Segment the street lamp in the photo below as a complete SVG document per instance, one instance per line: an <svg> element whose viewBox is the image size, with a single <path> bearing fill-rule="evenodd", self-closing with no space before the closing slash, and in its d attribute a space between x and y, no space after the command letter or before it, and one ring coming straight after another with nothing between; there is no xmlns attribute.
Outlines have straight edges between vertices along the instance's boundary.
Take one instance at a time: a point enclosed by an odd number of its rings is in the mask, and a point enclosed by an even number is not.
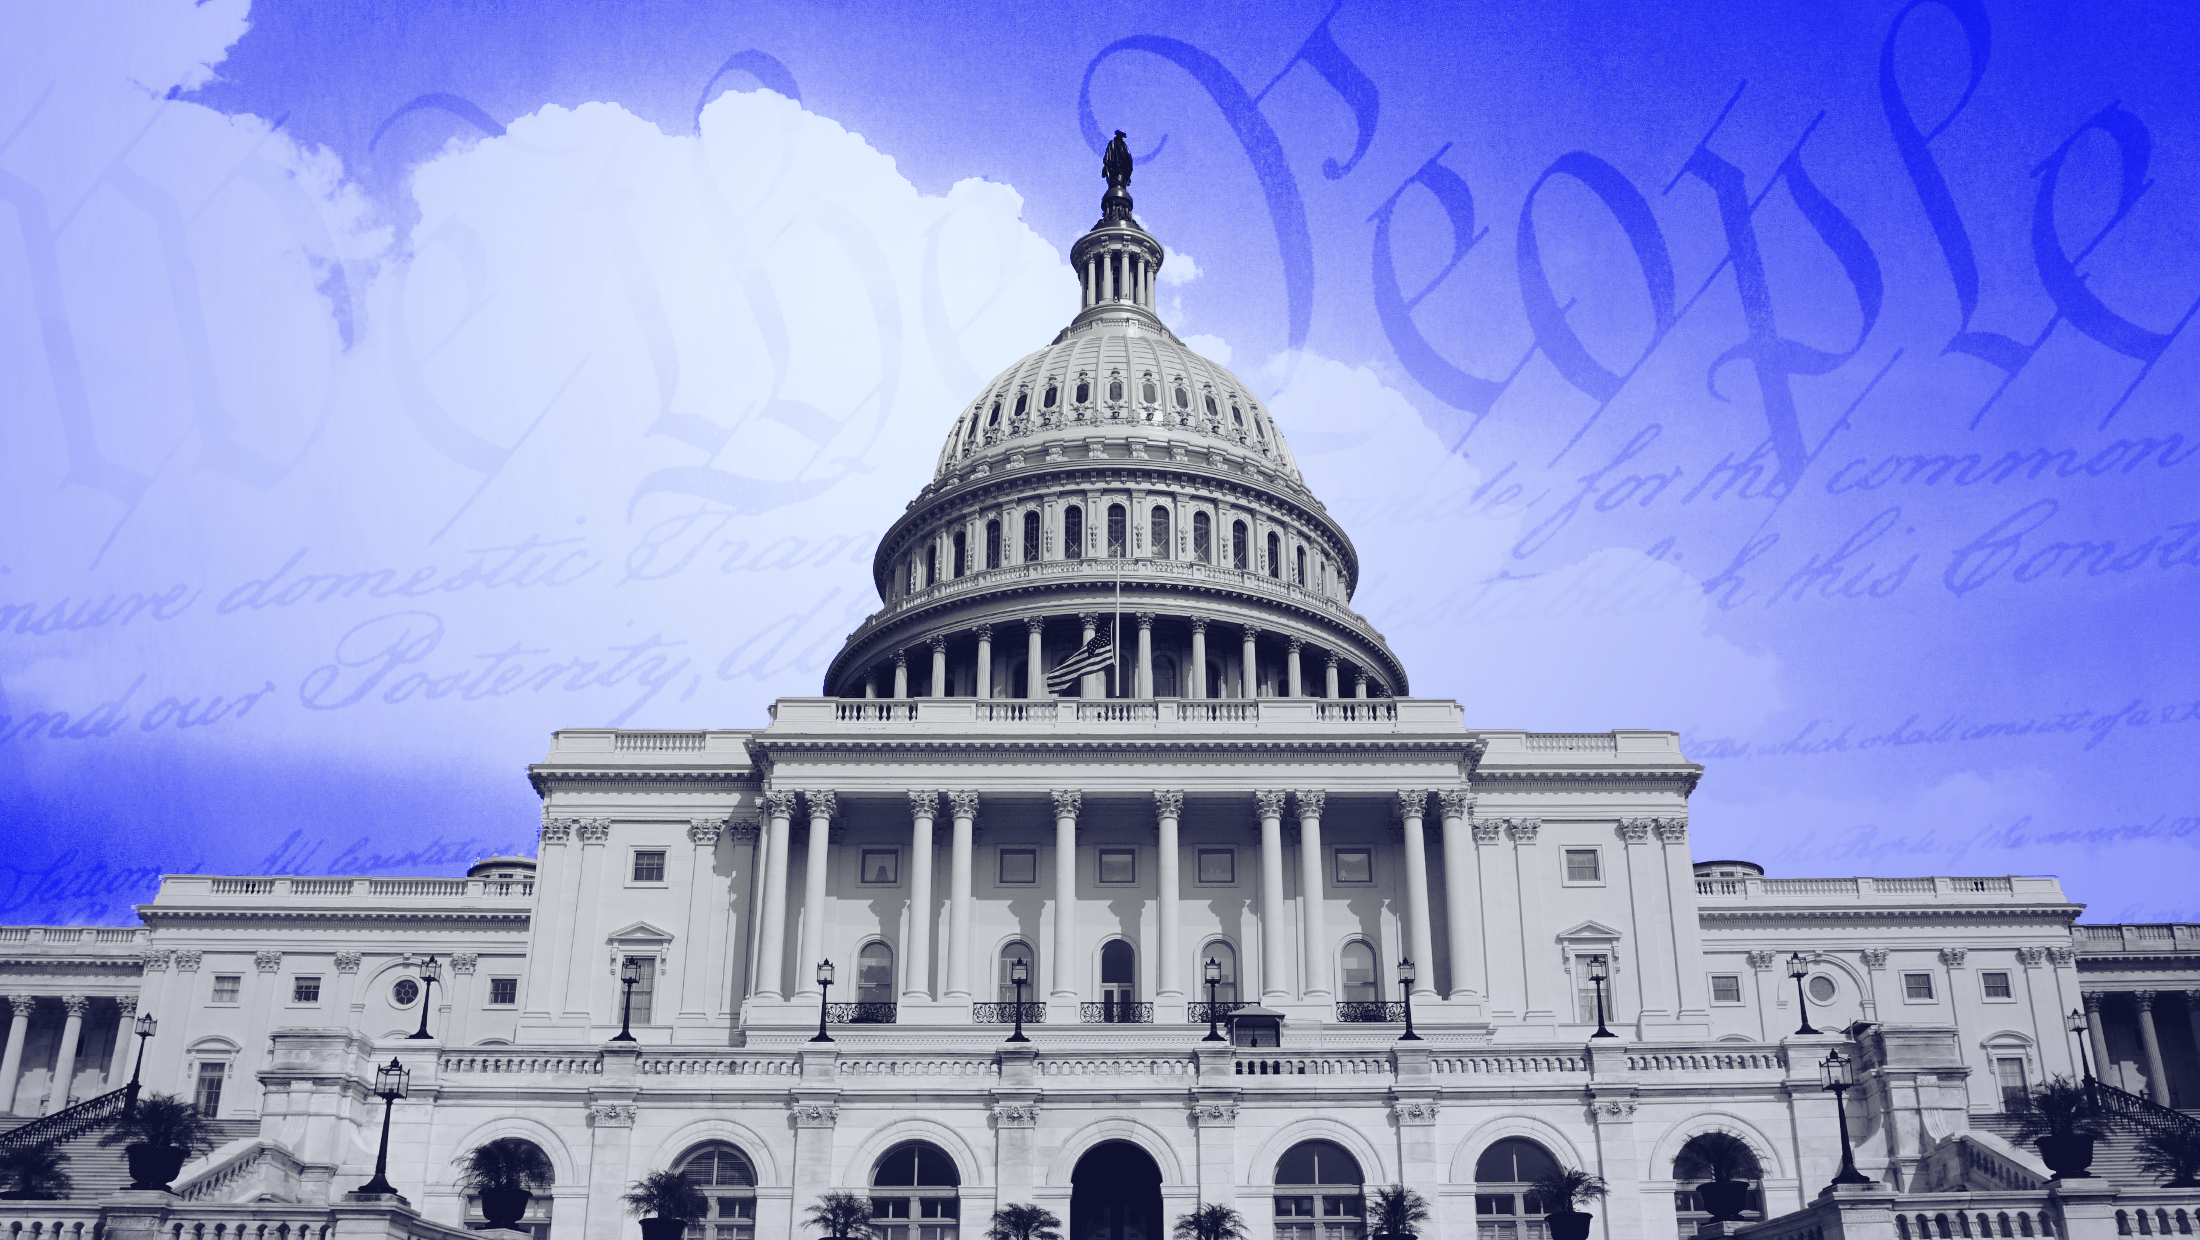
<svg viewBox="0 0 2200 1240"><path fill-rule="evenodd" d="M637 958L627 957L621 969L620 979L624 988L622 1010L622 1027L620 1033L610 1040L632 1042L637 1040L631 1033L631 1004L633 989L641 980L641 963Z"/></svg>
<svg viewBox="0 0 2200 1240"><path fill-rule="evenodd" d="M1401 958L1398 964L1398 974L1404 1005L1405 1028L1398 1041L1423 1041L1414 1030L1411 1003L1412 988L1417 976L1416 966L1411 958Z"/></svg>
<svg viewBox="0 0 2200 1240"><path fill-rule="evenodd" d="M1617 1037L1606 1026L1605 992L1604 987L1609 978L1606 956L1596 955L1589 959L1590 977L1596 988L1597 1029L1592 1038L1612 1038Z"/></svg>
<svg viewBox="0 0 2200 1240"><path fill-rule="evenodd" d="M1796 1032L1800 1035L1814 1035L1820 1032L1809 1024L1807 1009L1807 998L1804 987L1804 979L1808 971L1808 966L1799 953L1792 953L1789 965L1789 973L1797 985L1799 1010L1801 1015L1801 1024Z"/></svg>
<svg viewBox="0 0 2200 1240"><path fill-rule="evenodd" d="M830 959L825 959L818 964L815 977L821 992L818 1033L808 1041L815 1043L835 1041L827 1032L827 1020L828 1006L826 1001L834 978L834 967Z"/></svg>
<svg viewBox="0 0 2200 1240"><path fill-rule="evenodd" d="M2094 1078L2087 1045L2087 1041L2090 1030L2090 1024L2086 1011L2074 1008L2067 1019L2067 1028L2074 1036L2079 1048L2085 1079L2089 1084Z"/></svg>
<svg viewBox="0 0 2200 1240"><path fill-rule="evenodd" d="M153 1036L157 1028L157 1020L149 1013L142 1013L135 1020L135 1034L140 1040L132 1077L127 1087L124 1108L125 1115L134 1115L140 1088L140 1077L146 1040Z"/></svg>
<svg viewBox="0 0 2200 1240"><path fill-rule="evenodd" d="M1206 960L1203 970L1204 980L1209 992L1210 1029L1203 1042L1222 1042L1226 1040L1218 1031L1218 1020L1219 1016L1217 994L1223 971L1218 959L1211 956Z"/></svg>
<svg viewBox="0 0 2200 1240"><path fill-rule="evenodd" d="M410 1040L430 1039L432 1035L428 1031L428 1015L433 986L440 980L441 969L436 957L431 954L425 961L417 964L416 970L423 984L419 1029L410 1036Z"/></svg>
<svg viewBox="0 0 2200 1240"><path fill-rule="evenodd" d="M385 1100L385 1116L374 1178L354 1191L360 1194L377 1194L396 1195L396 1190L387 1180L386 1176L391 1117L394 1101L407 1096L409 1085L409 1072L394 1055L389 1064L377 1069L375 1094Z"/></svg>
<svg viewBox="0 0 2200 1240"><path fill-rule="evenodd" d="M1821 1064L1822 1089L1835 1093L1838 1120L1842 1140L1843 1156L1841 1170L1831 1183L1835 1185L1849 1184L1864 1185L1875 1183L1856 1169L1853 1157L1853 1149L1846 1121L1844 1097L1845 1091L1854 1084L1854 1064L1836 1047Z"/></svg>
<svg viewBox="0 0 2200 1240"><path fill-rule="evenodd" d="M1024 988L1029 979L1029 966L1027 961L1020 956L1012 959L1009 968L1009 979L1015 988L1014 1031L1006 1041L1020 1043L1029 1041L1022 1028L1023 1020Z"/></svg>

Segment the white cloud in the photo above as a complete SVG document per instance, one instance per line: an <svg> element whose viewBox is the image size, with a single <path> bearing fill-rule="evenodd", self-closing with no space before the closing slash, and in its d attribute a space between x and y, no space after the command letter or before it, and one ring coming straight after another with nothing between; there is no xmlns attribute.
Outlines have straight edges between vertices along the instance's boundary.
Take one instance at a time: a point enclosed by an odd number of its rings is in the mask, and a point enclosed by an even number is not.
<svg viewBox="0 0 2200 1240"><path fill-rule="evenodd" d="M1197 280L1203 273L1190 255L1174 251L1165 246L1163 261L1158 273L1159 282L1164 285L1180 286Z"/></svg>
<svg viewBox="0 0 2200 1240"><path fill-rule="evenodd" d="M1233 354L1233 350L1226 340L1218 336L1210 335L1194 335L1183 337L1183 343L1195 352L1225 367L1229 367Z"/></svg>

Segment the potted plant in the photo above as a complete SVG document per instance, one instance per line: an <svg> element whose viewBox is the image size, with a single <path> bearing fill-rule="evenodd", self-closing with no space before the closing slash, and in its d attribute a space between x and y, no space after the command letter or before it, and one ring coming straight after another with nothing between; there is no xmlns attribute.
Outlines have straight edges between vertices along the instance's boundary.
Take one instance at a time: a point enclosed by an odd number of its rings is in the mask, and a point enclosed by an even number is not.
<svg viewBox="0 0 2200 1240"><path fill-rule="evenodd" d="M1011 1204L995 1209L985 1236L986 1240L1061 1240L1060 1228L1061 1220L1049 1210L1034 1204Z"/></svg>
<svg viewBox="0 0 2200 1240"><path fill-rule="evenodd" d="M2168 1180L2164 1187L2179 1188L2200 1187L2200 1134L2189 1127L2181 1126L2172 1130L2150 1132L2137 1143L2137 1151L2140 1156L2139 1166L2142 1171Z"/></svg>
<svg viewBox="0 0 2200 1240"><path fill-rule="evenodd" d="M460 1187L478 1194L484 1218L492 1228L514 1228L527 1210L534 1192L551 1187L555 1172L546 1154L535 1143L519 1138L501 1138L474 1148L463 1160Z"/></svg>
<svg viewBox="0 0 2200 1240"><path fill-rule="evenodd" d="M1751 1190L1748 1181L1756 1178L1760 1171L1759 1163L1748 1144L1732 1134L1724 1132L1709 1132L1694 1138L1683 1148L1679 1179L1693 1179L1708 1175L1709 1181L1698 1185L1695 1191L1713 1221L1738 1221L1749 1206Z"/></svg>
<svg viewBox="0 0 2200 1240"><path fill-rule="evenodd" d="M127 1164L133 1179L130 1190L166 1191L190 1156L214 1149L217 1132L194 1105L170 1094L148 1093L139 1099L134 1108L115 1121L101 1139L101 1146L123 1145Z"/></svg>
<svg viewBox="0 0 2200 1240"><path fill-rule="evenodd" d="M2105 1133L2086 1087L2066 1077L2057 1076L2032 1089L2015 1107L2017 1141L2034 1140L2043 1161L2054 1173L2054 1180L2084 1177L2094 1157L2094 1142Z"/></svg>
<svg viewBox="0 0 2200 1240"><path fill-rule="evenodd" d="M807 1211L807 1223L824 1231L829 1240L868 1240L876 1234L870 1223L871 1205L868 1198L851 1192L829 1192L821 1196Z"/></svg>
<svg viewBox="0 0 2200 1240"><path fill-rule="evenodd" d="M1221 1203L1201 1205L1178 1218L1172 1228L1172 1240L1246 1240L1247 1234L1244 1217L1236 1210Z"/></svg>
<svg viewBox="0 0 2200 1240"><path fill-rule="evenodd" d="M1431 1215L1427 1200L1416 1192L1402 1185L1374 1187L1366 1196L1365 1207L1372 1240L1411 1240L1416 1236L1418 1226L1428 1221Z"/></svg>
<svg viewBox="0 0 2200 1240"><path fill-rule="evenodd" d="M0 1200L55 1200L67 1197L73 1188L71 1178L59 1168L70 1158L58 1149L54 1142L47 1142L0 1151L0 1182L9 1185L7 1191L0 1191Z"/></svg>
<svg viewBox="0 0 2200 1240"><path fill-rule="evenodd" d="M1608 1194L1608 1186L1602 1178L1578 1168L1562 1168L1535 1181L1531 1190L1540 1199L1545 1210L1552 1240L1587 1240L1593 1215L1575 1207Z"/></svg>
<svg viewBox="0 0 2200 1240"><path fill-rule="evenodd" d="M640 1225L645 1240L678 1240L690 1223L707 1216L709 1201L688 1177L677 1171L663 1170L650 1173L630 1184L622 1199L631 1215L641 1216Z"/></svg>

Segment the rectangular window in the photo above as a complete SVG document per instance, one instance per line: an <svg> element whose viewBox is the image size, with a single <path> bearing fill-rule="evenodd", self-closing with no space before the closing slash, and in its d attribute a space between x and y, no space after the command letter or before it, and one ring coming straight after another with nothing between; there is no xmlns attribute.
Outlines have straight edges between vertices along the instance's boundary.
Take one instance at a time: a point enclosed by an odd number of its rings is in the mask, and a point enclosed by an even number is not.
<svg viewBox="0 0 2200 1240"><path fill-rule="evenodd" d="M1135 851L1126 849L1119 850L1101 849L1098 855L1098 881L1102 883L1127 884L1135 882Z"/></svg>
<svg viewBox="0 0 2200 1240"><path fill-rule="evenodd" d="M1037 870L1036 851L1032 849L1015 849L1003 848L999 854L999 883L1006 885L1035 884Z"/></svg>
<svg viewBox="0 0 2200 1240"><path fill-rule="evenodd" d="M654 985L657 971L655 956L626 956L623 963L637 965L640 979L631 986L631 1007L623 1014L632 1024L643 1025L651 1023Z"/></svg>
<svg viewBox="0 0 2200 1240"><path fill-rule="evenodd" d="M318 1004L320 1000L321 980L318 976L300 976L294 978L292 1003L297 1004Z"/></svg>
<svg viewBox="0 0 2200 1240"><path fill-rule="evenodd" d="M514 977L498 977L490 979L489 1005L499 1006L516 1004L518 979Z"/></svg>
<svg viewBox="0 0 2200 1240"><path fill-rule="evenodd" d="M1574 957L1574 976L1577 992L1577 1022L1585 1024L1597 1023L1599 1015L1599 988L1592 975L1605 975L1602 985L1602 1010L1606 1020L1616 1019L1615 992L1607 957L1596 954L1581 954Z"/></svg>
<svg viewBox="0 0 2200 1240"><path fill-rule="evenodd" d="M219 1004L233 1004L238 1002L241 985L241 975L216 975L213 980L212 1002Z"/></svg>
<svg viewBox="0 0 2200 1240"><path fill-rule="evenodd" d="M218 1117L227 1065L219 1063L201 1063L198 1068L195 1086L194 1103L200 1115L209 1118Z"/></svg>
<svg viewBox="0 0 2200 1240"><path fill-rule="evenodd" d="M1980 975L1985 998L1991 1000L2004 1000L2013 999L2013 991L2009 972L1984 972Z"/></svg>
<svg viewBox="0 0 2200 1240"><path fill-rule="evenodd" d="M1903 973L1904 996L1907 1001L1930 1001L1934 999L1933 979L1931 973Z"/></svg>
<svg viewBox="0 0 2200 1240"><path fill-rule="evenodd" d="M1275 1199L1275 1213L1278 1218L1310 1218L1315 1216L1315 1197L1288 1197L1280 1196Z"/></svg>
<svg viewBox="0 0 2200 1240"><path fill-rule="evenodd" d="M1340 850L1335 853L1335 882L1342 884L1362 884L1372 882L1371 852L1363 849Z"/></svg>
<svg viewBox="0 0 2200 1240"><path fill-rule="evenodd" d="M863 849L861 856L861 883L892 885L898 883L898 849Z"/></svg>
<svg viewBox="0 0 2200 1240"><path fill-rule="evenodd" d="M2015 1112L2023 1110L2028 1100L2028 1092L2024 1060L2020 1057L1997 1057L1994 1061L1995 1077L2005 1111Z"/></svg>
<svg viewBox="0 0 2200 1240"><path fill-rule="evenodd" d="M660 883L665 881L665 867L666 853L661 850L637 850L633 855L632 881L639 883Z"/></svg>
<svg viewBox="0 0 2200 1240"><path fill-rule="evenodd" d="M1738 1004L1742 1002L1742 994L1739 975L1711 975L1712 1000L1716 1003Z"/></svg>
<svg viewBox="0 0 2200 1240"><path fill-rule="evenodd" d="M1599 852L1595 849L1566 849L1564 854L1565 864L1566 882L1593 883L1602 881Z"/></svg>
<svg viewBox="0 0 2200 1240"><path fill-rule="evenodd" d="M1222 849L1203 849L1198 852L1197 867L1197 882L1204 884L1234 884L1234 850Z"/></svg>

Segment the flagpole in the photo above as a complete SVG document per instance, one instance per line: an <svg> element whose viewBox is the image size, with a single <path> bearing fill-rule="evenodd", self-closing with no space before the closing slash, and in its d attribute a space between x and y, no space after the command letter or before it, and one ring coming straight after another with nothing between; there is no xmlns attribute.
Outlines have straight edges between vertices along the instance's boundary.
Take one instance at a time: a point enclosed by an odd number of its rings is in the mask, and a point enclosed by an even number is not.
<svg viewBox="0 0 2200 1240"><path fill-rule="evenodd" d="M1111 645L1113 649L1118 696L1126 698L1131 696L1125 689L1121 665L1122 659L1120 616L1120 570L1117 571L1115 583L1114 627L1111 633Z"/></svg>

